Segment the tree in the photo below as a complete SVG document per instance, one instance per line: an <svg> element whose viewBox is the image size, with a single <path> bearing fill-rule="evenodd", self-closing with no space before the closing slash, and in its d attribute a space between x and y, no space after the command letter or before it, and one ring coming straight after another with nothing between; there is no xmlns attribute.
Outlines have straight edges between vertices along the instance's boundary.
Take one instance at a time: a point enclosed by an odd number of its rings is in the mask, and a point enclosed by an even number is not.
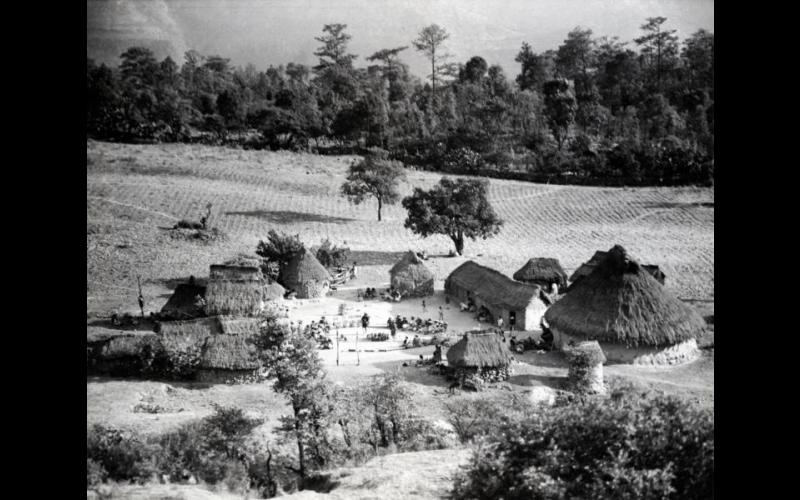
<svg viewBox="0 0 800 500"><path fill-rule="evenodd" d="M262 348L271 345L270 349L261 349L264 363L271 368L271 376L274 380L274 390L288 398L293 414L280 417L281 424L278 430L285 438L293 441L297 445L299 466L297 470L301 480L306 478L308 470L324 466L329 457L328 443L326 435L329 426L327 420L332 410L330 399L330 388L327 383L321 359L317 353L315 341L301 333L294 333L283 330L279 332L274 331L279 326L271 325L262 332L260 343Z"/></svg>
<svg viewBox="0 0 800 500"><path fill-rule="evenodd" d="M444 61L450 57L449 54L441 52L442 45L450 36L445 29L435 24L431 24L420 31L417 38L412 41L415 48L429 58L431 63L431 99L430 108L432 111L435 102L436 86L436 77L448 71Z"/></svg>
<svg viewBox="0 0 800 500"><path fill-rule="evenodd" d="M462 256L465 237L475 240L478 236L485 239L499 233L503 221L499 219L487 198L488 180L460 179L455 180L445 177L430 190L426 191L420 188L415 188L413 194L403 199L402 204L409 214L403 226L424 237L436 234L447 235L454 243L458 254Z"/></svg>
<svg viewBox="0 0 800 500"><path fill-rule="evenodd" d="M268 271L270 263L276 265L279 271L278 276L279 283L282 279L280 274L295 254L305 248L298 235L291 236L283 232L279 233L273 229L269 231L267 241L260 240L257 246L255 253L264 259L264 266Z"/></svg>
<svg viewBox="0 0 800 500"><path fill-rule="evenodd" d="M678 48L677 41L676 30L666 30L662 31L661 25L668 20L664 17L651 17L646 20L647 22L640 27L646 34L641 37L635 39L636 44L642 46L641 53L643 56L650 59L650 66L655 68L656 78L656 90L662 91L662 84L663 70L672 66L677 55Z"/></svg>
<svg viewBox="0 0 800 500"><path fill-rule="evenodd" d="M577 105L572 86L570 82L564 79L556 79L547 82L544 86L545 102L545 112L549 126L558 144L558 149L561 150L564 142L568 136L570 126L574 123L577 109Z"/></svg>
<svg viewBox="0 0 800 500"><path fill-rule="evenodd" d="M393 161L373 155L369 155L362 161L351 165L347 177L341 188L342 194L347 197L352 203L359 204L371 197L375 198L378 204L378 221L382 221L381 210L384 204L394 204L401 198L398 189L399 182L405 178L403 167L399 162Z"/></svg>
<svg viewBox="0 0 800 500"><path fill-rule="evenodd" d="M576 79L580 77L588 78L590 71L595 65L596 60L594 51L595 43L592 37L592 30L578 27L569 32L567 38L558 49L555 62L560 76L570 79Z"/></svg>
<svg viewBox="0 0 800 500"><path fill-rule="evenodd" d="M551 51L538 55L532 51L530 46L527 42L523 42L520 52L516 55L515 61L521 63L521 71L516 80L520 90L533 90L540 91L544 83L553 78L554 70L554 64L553 55Z"/></svg>

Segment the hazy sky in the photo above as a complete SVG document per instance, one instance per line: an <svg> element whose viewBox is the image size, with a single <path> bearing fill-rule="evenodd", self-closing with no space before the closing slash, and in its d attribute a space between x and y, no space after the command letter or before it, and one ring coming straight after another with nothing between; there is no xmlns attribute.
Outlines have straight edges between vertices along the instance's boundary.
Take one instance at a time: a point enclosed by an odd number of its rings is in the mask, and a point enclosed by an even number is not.
<svg viewBox="0 0 800 500"><path fill-rule="evenodd" d="M381 49L408 45L422 27L435 22L452 34L446 45L455 62L464 62L474 55L481 55L490 64L500 64L511 78L519 72L519 65L513 60L522 42L527 41L536 52L557 48L573 27L591 28L596 36L617 36L624 41L633 41L646 17L663 16L668 18L666 25L683 39L698 29L714 30L713 0L345 0L87 0L87 55L99 62L118 64L118 56L129 46L136 44L151 47L160 59L169 54L181 65L185 50L192 48L204 54L216 54L231 58L235 65L253 64L259 69L290 62L314 64L318 61L313 52L319 44L314 39L326 23L346 23L351 36L350 52L359 55L356 66L365 65L364 58ZM401 54L416 75L424 77L427 67L422 56L410 48Z"/></svg>

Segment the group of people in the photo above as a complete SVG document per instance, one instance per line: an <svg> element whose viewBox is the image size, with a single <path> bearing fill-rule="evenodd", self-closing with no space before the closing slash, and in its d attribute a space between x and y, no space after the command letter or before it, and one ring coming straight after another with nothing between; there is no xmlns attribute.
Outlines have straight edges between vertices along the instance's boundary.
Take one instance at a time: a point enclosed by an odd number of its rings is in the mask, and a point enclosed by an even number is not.
<svg viewBox="0 0 800 500"><path fill-rule="evenodd" d="M368 287L363 293L359 289L357 293L357 298L360 300L369 300L376 299L378 295L377 289Z"/></svg>
<svg viewBox="0 0 800 500"><path fill-rule="evenodd" d="M422 345L422 341L419 335L415 335L410 346L408 340L409 340L408 336L406 336L402 344L403 349L407 349L410 347L421 347Z"/></svg>

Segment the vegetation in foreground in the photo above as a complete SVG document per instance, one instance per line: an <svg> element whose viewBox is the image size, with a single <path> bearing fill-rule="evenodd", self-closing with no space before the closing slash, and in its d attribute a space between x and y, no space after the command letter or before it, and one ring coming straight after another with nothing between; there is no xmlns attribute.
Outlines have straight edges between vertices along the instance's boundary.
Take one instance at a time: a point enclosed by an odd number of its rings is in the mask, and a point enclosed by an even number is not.
<svg viewBox="0 0 800 500"><path fill-rule="evenodd" d="M502 491L504 498L706 498L710 497L714 444L712 412L672 397L621 388L604 398L562 397L554 408L538 407L516 394L487 392L455 398L445 407L451 429L421 417L408 386L396 375L384 374L351 386L335 386L327 378L312 339L273 325L263 330L260 340L262 356L276 391L288 400L292 412L277 420L275 439L256 431L264 422L246 415L241 409L217 407L213 415L160 436L144 437L96 424L87 435L87 488L107 481L148 483L161 478L177 483L199 481L238 493L251 492L268 498L287 490L329 488L325 478L326 471L342 466L353 466L387 453L452 448L460 443L477 448L467 470L454 482L454 498L496 498Z"/></svg>

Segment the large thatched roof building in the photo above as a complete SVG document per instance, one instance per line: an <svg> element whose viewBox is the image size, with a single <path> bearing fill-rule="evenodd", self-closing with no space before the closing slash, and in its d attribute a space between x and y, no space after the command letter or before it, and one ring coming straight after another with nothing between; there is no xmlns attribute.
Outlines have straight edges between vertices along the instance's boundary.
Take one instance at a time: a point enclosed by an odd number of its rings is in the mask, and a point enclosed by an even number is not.
<svg viewBox="0 0 800 500"><path fill-rule="evenodd" d="M517 330L529 330L538 329L540 320L546 309L548 300L539 286L526 284L515 281L497 271L468 260L453 271L445 281L445 293L465 303L473 301L478 308L484 307L492 314L494 322L501 317L505 325Z"/></svg>
<svg viewBox="0 0 800 500"><path fill-rule="evenodd" d="M560 347L583 340L598 340L609 361L655 364L678 362L696 356L696 338L705 327L704 321L695 310L675 297L626 253L623 247L616 245L597 264L589 275L579 281L566 296L549 308L544 317L553 333L555 345Z"/></svg>
<svg viewBox="0 0 800 500"><path fill-rule="evenodd" d="M315 254L304 248L293 256L282 273L283 284L288 290L297 292L297 298L315 298L322 297L327 293L330 288L331 276L325 268L314 255Z"/></svg>
<svg viewBox="0 0 800 500"><path fill-rule="evenodd" d="M206 287L194 284L184 283L177 285L173 293L161 310L161 317L178 320L195 318L204 315L204 308L200 299L205 299Z"/></svg>
<svg viewBox="0 0 800 500"><path fill-rule="evenodd" d="M530 284L539 285L549 291L553 284L557 285L559 290L565 290L567 285L567 276L559 261L554 258L530 258L526 264L513 274L514 280Z"/></svg>
<svg viewBox="0 0 800 500"><path fill-rule="evenodd" d="M570 287L574 286L579 281L590 274L598 263L606 256L608 252L602 251L596 251L590 260L581 265L569 278L571 284ZM660 284L665 285L665 275L658 265L642 265L641 267L657 280Z"/></svg>
<svg viewBox="0 0 800 500"><path fill-rule="evenodd" d="M251 337L246 335L234 335L225 334L207 337L203 346L197 373L197 380L205 382L232 382L246 379L256 375L261 366L258 356L258 351Z"/></svg>
<svg viewBox="0 0 800 500"><path fill-rule="evenodd" d="M433 295L434 291L434 275L424 264L422 260L412 251L408 251L390 270L390 282L392 287L400 291L403 296L419 297Z"/></svg>

